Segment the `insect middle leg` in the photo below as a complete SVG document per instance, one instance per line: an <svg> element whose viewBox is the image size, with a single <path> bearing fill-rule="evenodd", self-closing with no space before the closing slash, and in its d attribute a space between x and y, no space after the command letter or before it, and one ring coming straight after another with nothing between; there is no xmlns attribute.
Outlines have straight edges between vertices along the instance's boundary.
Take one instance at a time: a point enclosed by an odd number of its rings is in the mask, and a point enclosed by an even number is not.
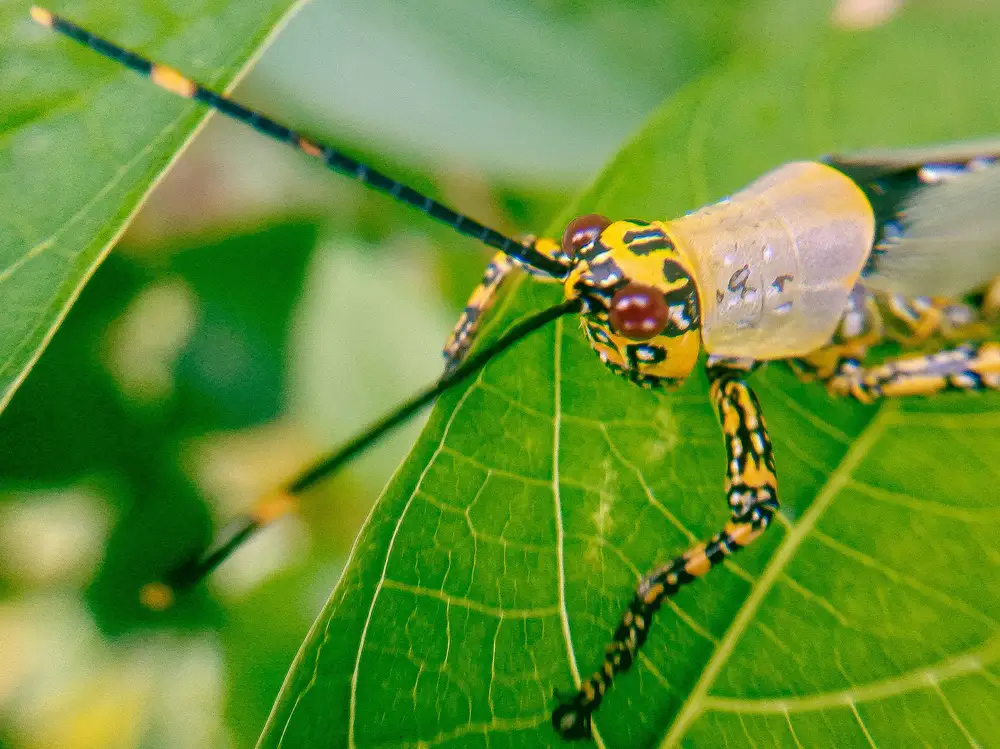
<svg viewBox="0 0 1000 749"><path fill-rule="evenodd" d="M791 369L804 381L820 380L838 394L843 390L844 378L872 370L864 368L863 363L871 347L885 340L892 340L906 347L924 346L933 341L956 343L987 338L991 331L991 321L1000 311L1000 279L995 279L986 289L981 307L960 302L924 297L907 298L901 295L873 292L859 285L853 290L841 320L829 344L805 356L786 360ZM895 360L910 361L909 357Z"/></svg>
<svg viewBox="0 0 1000 749"><path fill-rule="evenodd" d="M820 379L833 394L853 397L861 402L870 402L882 397L929 395L948 389L969 391L1000 388L1000 344L989 341L975 343L968 341L990 335L992 321L1000 310L1000 279L994 279L986 288L981 306L920 298L909 300L898 295L876 294L857 286L832 342L805 357L788 361L795 372ZM934 338L945 341L962 340L962 336L969 336L963 343L947 345L931 353L902 355L868 367L863 362L871 346L886 338L908 345L924 344Z"/></svg>
<svg viewBox="0 0 1000 749"><path fill-rule="evenodd" d="M947 389L967 391L992 390L1000 389L1000 343L990 341L978 343L966 343L929 354L904 356L886 361L878 365L865 367L846 359L826 383L831 393L852 397L863 402L871 402L879 398L918 395L931 395Z"/></svg>
<svg viewBox="0 0 1000 749"><path fill-rule="evenodd" d="M777 486L772 448L757 397L745 381L750 368L735 368L710 360L708 374L711 383L710 396L718 415L725 440L728 460L725 487L731 517L722 530L706 542L697 545L643 577L607 648L602 666L582 683L577 693L557 707L552 716L553 727L565 739L581 739L591 736L591 719L617 674L630 668L647 637L653 616L667 599L675 595L680 588L705 574L731 554L747 546L765 531L778 509Z"/></svg>
<svg viewBox="0 0 1000 749"><path fill-rule="evenodd" d="M955 342L960 342L975 338L982 338L988 335L989 329L984 319L993 313L985 304L981 310L972 305L943 298L919 297L908 298L900 294L877 294L873 298L886 324L885 336L907 347L917 347L934 338ZM995 282L984 296L984 302L989 302L989 293L997 294L992 288L1000 285Z"/></svg>
<svg viewBox="0 0 1000 749"><path fill-rule="evenodd" d="M475 341L485 316L494 303L503 283L516 267L522 267L539 281L559 282L556 278L521 264L504 252L497 252L488 263L481 282L473 291L443 349L445 361L445 374L450 373L462 362ZM551 240L527 238L525 243L533 246L535 250L563 264L567 262L558 243Z"/></svg>

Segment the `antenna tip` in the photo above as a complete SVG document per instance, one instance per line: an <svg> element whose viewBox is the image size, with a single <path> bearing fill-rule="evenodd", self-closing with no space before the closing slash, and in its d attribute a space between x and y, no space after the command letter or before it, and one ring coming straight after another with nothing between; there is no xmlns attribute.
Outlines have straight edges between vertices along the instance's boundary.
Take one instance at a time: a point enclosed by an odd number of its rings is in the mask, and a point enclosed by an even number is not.
<svg viewBox="0 0 1000 749"><path fill-rule="evenodd" d="M33 5L30 10L30 14L33 20L39 24L48 28L52 27L54 23L54 16L50 11Z"/></svg>
<svg viewBox="0 0 1000 749"><path fill-rule="evenodd" d="M167 585L161 582L152 582L145 585L140 589L139 596L140 603L146 608L155 611L163 611L169 608L173 605L175 598L173 589Z"/></svg>

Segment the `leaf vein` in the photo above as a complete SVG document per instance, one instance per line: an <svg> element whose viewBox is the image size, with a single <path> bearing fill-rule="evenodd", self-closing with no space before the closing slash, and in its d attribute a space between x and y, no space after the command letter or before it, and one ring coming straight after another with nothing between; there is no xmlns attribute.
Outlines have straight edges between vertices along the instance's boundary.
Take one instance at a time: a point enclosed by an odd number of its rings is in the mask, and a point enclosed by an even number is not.
<svg viewBox="0 0 1000 749"><path fill-rule="evenodd" d="M541 618L558 615L559 609L556 605L522 609L492 606L463 597L449 594L443 591L407 583L389 578L382 580L382 587L408 593L415 596L431 598L444 602L449 606L455 606L498 618L523 619Z"/></svg>
<svg viewBox="0 0 1000 749"><path fill-rule="evenodd" d="M878 487L862 482L851 480L847 485L872 499L908 508L918 512L951 518L970 524L984 524L993 525L1000 517L1000 508L992 510L986 509L971 511L937 502L933 500L918 498Z"/></svg>
<svg viewBox="0 0 1000 749"><path fill-rule="evenodd" d="M878 571L894 582L902 583L952 608L962 612L990 626L992 630L1000 629L1000 624L987 614L964 602L944 593L940 589L925 584L912 576L897 570L876 559L868 554L840 542L823 532L816 529L813 534L815 540L845 556L865 566Z"/></svg>
<svg viewBox="0 0 1000 749"><path fill-rule="evenodd" d="M381 590L387 579L388 568L396 540L408 511L419 491L424 479L429 472L444 445L451 427L465 402L475 388L474 384L466 389L446 422L436 449L424 468L415 486L397 519L386 550L381 576L372 594L372 601L362 629L350 684L349 703L348 746L352 749L356 748L355 732L357 713L357 686L360 673L360 666L368 631ZM328 622L333 623L335 618L331 617ZM319 653L315 658L318 664Z"/></svg>
<svg viewBox="0 0 1000 749"><path fill-rule="evenodd" d="M907 692L928 688L933 683L939 683L971 674L985 675L987 666L1000 661L1000 635L995 635L983 645L952 657L934 666L911 671L890 679L835 692L822 693L809 696L767 699L748 699L717 697L706 697L706 709L718 712L739 712L757 714L771 714L809 712L845 706L852 702L863 703L898 696Z"/></svg>

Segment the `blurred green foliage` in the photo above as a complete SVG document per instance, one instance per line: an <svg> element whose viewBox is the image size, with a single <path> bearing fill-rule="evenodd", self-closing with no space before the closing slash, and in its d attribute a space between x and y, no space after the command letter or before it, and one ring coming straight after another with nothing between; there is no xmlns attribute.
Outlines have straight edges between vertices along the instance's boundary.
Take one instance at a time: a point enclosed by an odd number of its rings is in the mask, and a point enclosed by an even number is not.
<svg viewBox="0 0 1000 749"><path fill-rule="evenodd" d="M0 649L7 655L0 681L0 741L15 747L252 746L296 650L332 587L369 504L416 432L412 430L316 492L301 518L284 522L221 570L211 586L155 617L136 606L135 590L267 488L435 375L446 330L482 270L485 254L391 202L325 172L251 133L213 121L157 191L146 214L89 283L1 421ZM966 80L972 62L991 59L985 37L996 5L923 3L883 29L857 34L857 48L830 47L830 5L784 0L745 2L521 2L502 9L487 2L343 3L307 5L239 94L248 101L332 140L407 182L507 230L538 230L566 201L577 180L605 160L651 107L700 74L741 60L746 72L690 87L615 163L577 205L657 217L692 208L785 159L843 146L898 144L969 136L995 112L981 83L955 86L935 105L891 89L905 72L880 58L905 61L913 80ZM0 247L7 269L22 260L27 271L4 281L4 375L8 391L111 240L202 116L198 109L31 25L25 2L0 7L0 174ZM288 3L105 3L75 0L53 9L217 86L231 79ZM685 440L665 466L640 466L645 475L685 490L664 500L700 533L718 524L719 444L707 408L684 397L657 401L656 412L674 414L652 439ZM763 383L774 431L790 435L779 460L792 513L803 513L844 446L806 441L796 414L816 408L837 432L853 436L873 414L850 404L818 405L825 397L769 372ZM703 664L709 646L678 622L662 621L648 666L671 671L666 691L642 670L621 691L614 741L657 736ZM566 557L581 670L598 653L633 581L584 541L581 546ZM491 743L545 745L551 686L571 686L558 626L510 632L509 670L522 650L545 665L544 680L525 691L515 678L498 693L499 706L542 724L536 731L491 734ZM646 420L649 401L607 377L568 335L565 408L612 424L624 408ZM318 684L291 726L331 741L346 726L338 684L353 670L354 641L345 635L333 679ZM535 503L516 485L481 517L550 546L551 499ZM502 361L487 376L521 402L551 410L552 337L524 348L523 357L542 362L534 380L510 374ZM719 638L746 588L739 580L717 580L680 602ZM563 475L613 465L600 497L639 497L628 473L584 432L562 440L580 450ZM367 538L384 545L380 530L426 460L454 398L447 401L380 508ZM387 637L417 637L430 649L440 646L440 612L411 606L401 617L378 613ZM685 544L657 521L630 552L637 568ZM388 649L365 677L413 689L405 664ZM390 731L412 708L408 701L371 707L373 730ZM406 537L408 553L435 556L434 524L429 520ZM462 503L472 473L456 469L438 498ZM497 571L483 560L474 567L479 584L505 595ZM529 451L494 457L469 444L461 449L486 464L530 458ZM502 578L541 591L553 579L536 571ZM581 488L573 517L585 528L596 498ZM422 736L449 732L430 708L416 725ZM369 549L352 572L369 585L377 565ZM774 725L751 716L749 731L770 746ZM795 446L818 454L822 468L796 467ZM745 564L758 575L781 531ZM504 319L542 299L520 293ZM545 429L526 431L545 464ZM514 415L495 436L505 446L522 416ZM645 432L624 439L637 457L647 448ZM983 490L984 472L973 472L961 494ZM718 728L734 746L746 743L721 717ZM477 744L483 736L457 731L453 745ZM22 259L57 231L37 262ZM472 411L462 411L456 430L473 428ZM904 435L872 456L904 449ZM898 472L887 472L902 492L913 491ZM296 695L293 681L277 716ZM481 699L485 682L466 681ZM776 103L751 107L754 95Z"/></svg>

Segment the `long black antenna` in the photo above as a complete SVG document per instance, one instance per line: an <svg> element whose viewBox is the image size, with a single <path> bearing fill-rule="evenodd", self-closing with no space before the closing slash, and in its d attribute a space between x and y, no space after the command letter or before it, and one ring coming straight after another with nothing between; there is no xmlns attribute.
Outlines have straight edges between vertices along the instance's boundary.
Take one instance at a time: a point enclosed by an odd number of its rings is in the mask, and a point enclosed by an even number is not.
<svg viewBox="0 0 1000 749"><path fill-rule="evenodd" d="M443 393L476 373L495 357L529 334L561 316L579 311L581 307L580 299L572 299L537 313L517 323L495 341L474 354L459 367L443 376L437 383L414 396L328 456L318 461L283 488L262 498L247 516L235 519L227 531L213 542L205 553L180 565L165 575L163 581L146 585L141 593L141 599L149 608L162 609L172 604L174 592L192 587L205 578L251 536L272 521L294 508L299 495L333 473L389 432L407 420Z"/></svg>
<svg viewBox="0 0 1000 749"><path fill-rule="evenodd" d="M38 23L70 38L142 75L149 77L154 84L177 95L198 101L308 155L319 159L329 168L410 206L462 234L476 239L540 271L557 278L564 278L568 269L557 261L533 248L493 230L331 147L310 139L268 117L247 108L194 82L172 68L158 64L95 35L67 20L39 7L32 7L31 16Z"/></svg>

